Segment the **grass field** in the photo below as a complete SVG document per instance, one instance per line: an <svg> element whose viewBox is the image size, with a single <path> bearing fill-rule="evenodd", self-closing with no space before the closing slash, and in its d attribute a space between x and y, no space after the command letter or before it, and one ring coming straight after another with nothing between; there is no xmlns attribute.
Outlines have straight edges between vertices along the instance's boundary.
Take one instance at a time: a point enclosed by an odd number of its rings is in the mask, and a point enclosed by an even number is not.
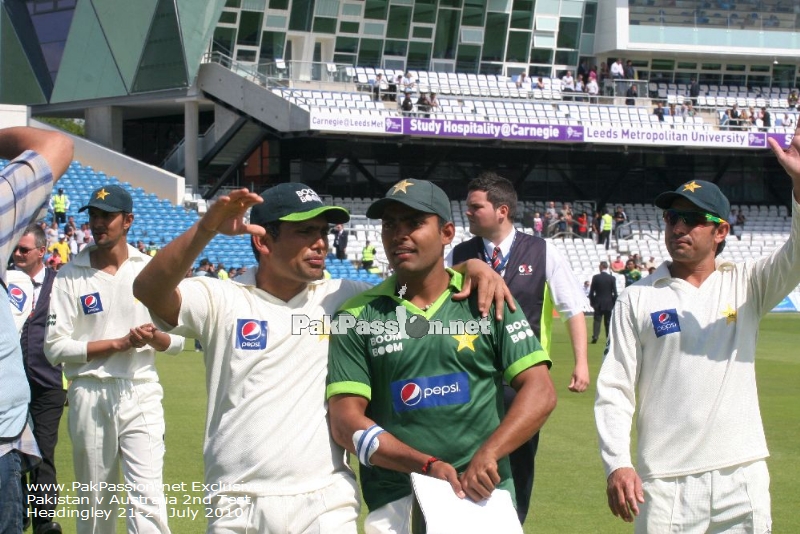
<svg viewBox="0 0 800 534"><path fill-rule="evenodd" d="M606 506L604 474L600 463L593 417L594 384L585 394L572 394L567 389L572 361L566 330L556 320L554 336L552 375L559 392L559 404L543 431L537 461L536 481L530 515L524 526L525 533L550 534L607 533L632 532L632 528L611 515ZM800 533L800 492L797 487L800 444L800 315L770 315L761 324L757 369L761 408L771 455L768 462L771 473L774 533ZM187 351L176 357L159 355L158 367L164 389L167 426L167 454L164 473L165 484L186 483L187 491L167 492L178 501L169 507L172 514L186 513L185 499L202 498L202 491L192 491L192 483L202 482L202 436L205 412L204 372L201 355ZM57 450L59 481L70 485L73 480L71 452L65 416L62 421L61 440ZM192 534L204 532L203 505L195 504L187 507L199 512L197 519L174 517L169 520L174 534ZM592 378L596 377L601 360L603 344L590 345L589 356ZM65 533L75 533L74 518L61 521ZM124 532L124 523L120 520L118 532Z"/></svg>

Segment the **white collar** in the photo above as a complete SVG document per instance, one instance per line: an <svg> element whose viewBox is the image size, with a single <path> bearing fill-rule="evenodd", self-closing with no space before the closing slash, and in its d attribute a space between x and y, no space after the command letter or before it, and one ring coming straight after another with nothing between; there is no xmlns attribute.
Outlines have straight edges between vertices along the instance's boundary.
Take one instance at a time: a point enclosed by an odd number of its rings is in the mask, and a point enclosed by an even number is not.
<svg viewBox="0 0 800 534"><path fill-rule="evenodd" d="M513 229L498 245L500 248L501 253L501 257L504 258L509 254L515 237L516 231L517 230ZM489 240L485 238L483 238L484 247L488 257L491 257L493 250L496 245Z"/></svg>

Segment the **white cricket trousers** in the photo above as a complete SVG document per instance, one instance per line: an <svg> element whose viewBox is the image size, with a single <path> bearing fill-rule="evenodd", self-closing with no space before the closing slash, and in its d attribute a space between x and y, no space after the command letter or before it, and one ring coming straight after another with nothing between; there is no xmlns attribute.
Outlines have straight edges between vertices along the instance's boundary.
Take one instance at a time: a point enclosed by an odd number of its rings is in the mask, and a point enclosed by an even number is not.
<svg viewBox="0 0 800 534"><path fill-rule="evenodd" d="M413 504L413 496L410 495L391 502L369 513L366 518L364 524L365 534L411 534L411 520Z"/></svg>
<svg viewBox="0 0 800 534"><path fill-rule="evenodd" d="M91 518L77 521L77 534L115 534L118 517L125 517L127 532L144 534L155 533L168 534L167 512L163 489L162 472L165 449L164 440L165 426L162 405L163 391L159 383L116 379L76 378L68 389L69 411L69 432L73 447L73 456L76 481L82 485L76 495L87 498L89 503L76 506L80 511L86 510ZM127 491L116 491L112 485L120 485L119 477L120 467Z"/></svg>
<svg viewBox="0 0 800 534"><path fill-rule="evenodd" d="M766 462L762 460L746 464L692 475L643 481L645 502L639 505L640 513L635 520L635 534L659 534L663 533L698 534L715 533L738 534L769 534L771 530L771 509L769 489L770 480Z"/></svg>
<svg viewBox="0 0 800 534"><path fill-rule="evenodd" d="M357 520L360 508L357 484L352 476L342 476L330 485L315 491L294 495L277 495L259 496L247 494L218 494L210 497L211 504L204 510L208 520L207 534L357 534Z"/></svg>

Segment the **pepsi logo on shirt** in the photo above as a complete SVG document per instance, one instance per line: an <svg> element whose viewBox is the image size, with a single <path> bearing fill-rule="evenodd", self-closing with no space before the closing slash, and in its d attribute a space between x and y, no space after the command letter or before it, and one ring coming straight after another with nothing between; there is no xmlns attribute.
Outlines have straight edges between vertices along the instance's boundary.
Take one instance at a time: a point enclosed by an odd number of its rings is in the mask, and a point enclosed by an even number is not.
<svg viewBox="0 0 800 534"><path fill-rule="evenodd" d="M89 315L102 312L103 308L102 302L100 298L99 292L94 293L80 296L79 298L83 311L85 315Z"/></svg>

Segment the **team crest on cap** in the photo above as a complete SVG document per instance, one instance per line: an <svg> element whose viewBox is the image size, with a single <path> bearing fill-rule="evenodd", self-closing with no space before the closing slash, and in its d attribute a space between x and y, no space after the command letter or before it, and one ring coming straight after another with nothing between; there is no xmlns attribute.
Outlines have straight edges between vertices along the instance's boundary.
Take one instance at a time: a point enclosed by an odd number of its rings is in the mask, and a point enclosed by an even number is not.
<svg viewBox="0 0 800 534"><path fill-rule="evenodd" d="M101 190L97 192L96 198L101 200L105 200L106 196L110 195L109 191L108 193L104 188L101 188Z"/></svg>
<svg viewBox="0 0 800 534"><path fill-rule="evenodd" d="M268 329L268 322L254 319L237 319L236 330L236 348L242 350L261 350L266 349Z"/></svg>
<svg viewBox="0 0 800 534"><path fill-rule="evenodd" d="M321 199L315 191L309 188L300 190L295 192L303 203L314 201L318 202L322 202Z"/></svg>
<svg viewBox="0 0 800 534"><path fill-rule="evenodd" d="M83 311L85 315L89 315L99 313L103 311L103 306L100 297L99 292L95 293L80 296L79 298Z"/></svg>
<svg viewBox="0 0 800 534"><path fill-rule="evenodd" d="M683 190L684 191L689 191L693 193L698 189L703 188L693 180L693 181L688 183L684 185Z"/></svg>
<svg viewBox="0 0 800 534"><path fill-rule="evenodd" d="M15 284L8 284L8 292L9 300L12 305L17 311L22 312L25 306L27 300L27 296L23 289Z"/></svg>
<svg viewBox="0 0 800 534"><path fill-rule="evenodd" d="M394 189L392 193L393 195L401 191L404 193L408 193L407 188L414 185L413 183L405 179L404 179L400 182L399 182L393 186Z"/></svg>

